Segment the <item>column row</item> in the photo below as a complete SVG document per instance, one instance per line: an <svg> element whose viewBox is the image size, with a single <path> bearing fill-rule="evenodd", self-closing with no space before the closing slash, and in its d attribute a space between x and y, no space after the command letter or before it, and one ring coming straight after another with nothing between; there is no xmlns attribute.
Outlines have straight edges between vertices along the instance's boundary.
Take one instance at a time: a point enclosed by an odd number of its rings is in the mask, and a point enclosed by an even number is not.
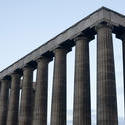
<svg viewBox="0 0 125 125"><path fill-rule="evenodd" d="M48 64L53 59L47 56L43 56L37 60L37 74L35 94L35 100L34 97L32 82L33 82L33 75L34 67L30 65L26 65L23 69L23 80L21 96L21 100L19 100L20 92L20 81L22 74L15 72L11 75L11 79L8 77L1 80L0 99L0 125L43 125L47 125L47 108L48 86ZM114 58L112 36L112 26L105 24L101 24L96 27L97 35L97 125L118 125L117 106L116 90L115 75ZM90 74L89 51L89 43L91 39L86 34L82 33L81 35L74 39L75 44L76 48L75 49L75 69L74 92L74 98L73 119L73 125L91 125L91 108L90 85ZM52 99L51 112L51 125L66 125L66 110L67 112L66 93L67 89L66 88L67 84L66 83L67 80L66 75L67 66L66 61L68 50L63 47L58 47L54 52L54 64L53 87ZM125 50L125 45L124 43L125 39L123 39L123 57L125 56L124 52ZM124 64L125 63L125 59L123 58ZM18 105L20 101L20 106Z"/></svg>

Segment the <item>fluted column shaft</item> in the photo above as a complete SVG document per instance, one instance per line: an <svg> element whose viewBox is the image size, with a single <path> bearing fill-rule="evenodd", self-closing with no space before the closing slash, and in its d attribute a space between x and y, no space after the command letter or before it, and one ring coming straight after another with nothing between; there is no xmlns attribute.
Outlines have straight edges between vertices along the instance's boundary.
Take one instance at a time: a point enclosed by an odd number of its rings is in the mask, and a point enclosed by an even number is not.
<svg viewBox="0 0 125 125"><path fill-rule="evenodd" d="M66 53L67 53L65 49L63 49L59 48L54 51L55 55L54 66L54 71L53 84L52 101L52 105L51 109L52 107L51 114L51 125L66 125Z"/></svg>
<svg viewBox="0 0 125 125"><path fill-rule="evenodd" d="M74 92L74 104L73 121L73 125L91 125L91 112L90 95L90 79L89 56L89 41L87 37L83 36L79 36L79 37L75 39L76 43L75 56L75 75Z"/></svg>
<svg viewBox="0 0 125 125"><path fill-rule="evenodd" d="M11 80L12 78L11 83L10 97L8 98L10 98L9 101L8 115L7 120L7 125L18 125L18 113L19 101L20 87L20 75L16 73L13 73L11 76Z"/></svg>
<svg viewBox="0 0 125 125"><path fill-rule="evenodd" d="M37 61L38 66L37 67L37 80L36 87L35 102L34 112L33 125L47 125L47 103L48 87L48 65L49 61L48 58L43 57Z"/></svg>
<svg viewBox="0 0 125 125"><path fill-rule="evenodd" d="M1 87L0 100L0 125L6 125L7 116L8 106L8 102L9 88L10 80L4 79L2 80L1 81Z"/></svg>
<svg viewBox="0 0 125 125"><path fill-rule="evenodd" d="M23 81L22 90L21 101L20 112L19 121L19 125L31 125L32 119L32 103L33 105L32 100L32 95L33 89L32 85L33 79L33 68L29 66L25 66L27 67L24 67L23 72Z"/></svg>
<svg viewBox="0 0 125 125"><path fill-rule="evenodd" d="M115 75L114 58L113 48L112 35L112 30L111 26L106 25L102 25L100 24L97 28L97 125L118 125L117 111L117 107L116 90Z"/></svg>

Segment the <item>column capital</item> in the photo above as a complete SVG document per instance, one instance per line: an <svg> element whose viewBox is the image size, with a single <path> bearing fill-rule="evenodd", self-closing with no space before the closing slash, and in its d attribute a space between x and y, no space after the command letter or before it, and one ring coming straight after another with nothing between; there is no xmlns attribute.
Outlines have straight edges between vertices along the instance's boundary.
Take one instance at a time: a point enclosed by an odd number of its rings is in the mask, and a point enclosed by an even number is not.
<svg viewBox="0 0 125 125"><path fill-rule="evenodd" d="M62 46L59 47L54 50L53 51L54 55L59 52L65 52L66 55L69 51L70 50L64 47L60 47Z"/></svg>
<svg viewBox="0 0 125 125"><path fill-rule="evenodd" d="M17 74L20 78L22 75L22 71L15 71L10 75L12 79L13 76L17 76Z"/></svg>
<svg viewBox="0 0 125 125"><path fill-rule="evenodd" d="M47 63L48 63L54 59L51 57L42 56L36 60L37 64L40 62L44 62L43 61Z"/></svg>
<svg viewBox="0 0 125 125"><path fill-rule="evenodd" d="M23 71L29 69L34 70L35 68L31 65L30 64L26 64L22 69Z"/></svg>
<svg viewBox="0 0 125 125"><path fill-rule="evenodd" d="M95 26L95 30L97 31L103 28L108 28L112 30L113 30L113 25L107 22L103 22L101 23L100 23Z"/></svg>
<svg viewBox="0 0 125 125"><path fill-rule="evenodd" d="M83 40L88 42L94 39L94 35L91 35L91 36L83 32L80 34L80 35L74 38L74 39L75 44L77 41Z"/></svg>
<svg viewBox="0 0 125 125"><path fill-rule="evenodd" d="M75 43L76 42L80 40L84 40L88 41L90 40L86 37L88 36L81 35L79 36L78 36L75 38L74 39Z"/></svg>

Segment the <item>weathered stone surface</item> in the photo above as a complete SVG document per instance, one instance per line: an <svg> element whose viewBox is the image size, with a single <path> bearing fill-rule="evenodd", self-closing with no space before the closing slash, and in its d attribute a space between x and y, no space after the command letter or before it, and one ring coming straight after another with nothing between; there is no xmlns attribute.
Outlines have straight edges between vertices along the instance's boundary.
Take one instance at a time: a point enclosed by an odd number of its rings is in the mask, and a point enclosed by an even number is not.
<svg viewBox="0 0 125 125"><path fill-rule="evenodd" d="M42 58L37 61L38 65L37 70L37 78L35 99L34 115L33 120L33 125L47 125L47 103L48 87L48 67L49 59L44 57Z"/></svg>
<svg viewBox="0 0 125 125"><path fill-rule="evenodd" d="M32 121L32 106L33 102L32 104L33 90L32 86L33 74L33 68L29 66L25 66L27 67L24 67L23 74L23 83L22 87L21 102L20 110L19 119L19 125L31 125Z"/></svg>
<svg viewBox="0 0 125 125"><path fill-rule="evenodd" d="M1 81L1 86L0 101L0 125L6 125L7 118L8 104L9 89L10 80L4 79L2 80Z"/></svg>
<svg viewBox="0 0 125 125"><path fill-rule="evenodd" d="M91 125L91 112L90 95L90 76L89 59L89 39L85 36L80 36L75 40L76 42L75 59L75 74L74 91L74 104L73 121L73 125Z"/></svg>
<svg viewBox="0 0 125 125"><path fill-rule="evenodd" d="M116 90L115 76L114 59L113 47L112 36L112 30L110 26L106 25L101 25L97 27L97 125L118 125L117 107Z"/></svg>
<svg viewBox="0 0 125 125"><path fill-rule="evenodd" d="M11 79L11 84L10 95L9 99L8 114L7 121L7 125L18 125L18 112L19 108L18 110L19 106L19 101L20 87L20 75L16 73L14 73L11 75L12 81Z"/></svg>
<svg viewBox="0 0 125 125"><path fill-rule="evenodd" d="M54 64L54 69L52 101L51 121L51 125L66 125L66 57L67 53L71 47L75 46L76 41L76 51L75 74L74 102L74 110L73 125L91 125L91 113L90 90L90 84L89 61L89 44L90 36L97 34L97 93L97 125L118 125L117 107L116 90L115 80L114 57L113 53L112 32L119 36L121 32L125 29L125 16L103 7L96 11L85 18L71 27L55 37L46 43L30 53L1 72L0 73L0 79L4 79L1 81L0 100L0 125L17 125L17 115L19 119L19 125L38 125L47 125L47 105L48 63L48 57L55 57ZM37 86L33 85L32 81L33 79L33 71L36 67L38 62L37 82ZM22 89L21 103L19 117L18 114L19 92L20 86ZM10 95L9 106L9 111L8 108L8 100L10 77L12 75L12 83ZM22 72L23 69L23 82L19 86L20 79L19 75L11 73L15 72ZM122 35L123 45L123 65L125 62L125 40ZM34 94L36 94L35 101L35 108L34 105ZM34 119L33 116L33 109L34 111ZM7 115L7 109L8 111L8 118ZM124 73L125 71L125 65L124 67ZM40 60L37 62L38 58ZM36 89L36 92L33 91ZM124 77L125 79L125 72Z"/></svg>
<svg viewBox="0 0 125 125"><path fill-rule="evenodd" d="M110 22L113 25L117 27L120 25L120 26L125 27L125 16L124 16L106 8L103 7L88 16L74 25L69 28L55 37L38 48L16 62L10 66L8 67L4 70L0 72L0 78L2 78L7 75L9 75L15 71L16 69L20 69L22 68L28 63L39 58L40 58L40 56L51 50L55 50L54 49L59 47L60 45L61 44L68 40L72 39L77 36L83 31L89 28L91 28L98 24L98 23L106 21L106 22Z"/></svg>
<svg viewBox="0 0 125 125"><path fill-rule="evenodd" d="M56 49L54 53L55 53L54 68L53 85L52 99L51 116L51 125L66 125L66 55L67 53L65 49L64 49L58 48L60 49Z"/></svg>

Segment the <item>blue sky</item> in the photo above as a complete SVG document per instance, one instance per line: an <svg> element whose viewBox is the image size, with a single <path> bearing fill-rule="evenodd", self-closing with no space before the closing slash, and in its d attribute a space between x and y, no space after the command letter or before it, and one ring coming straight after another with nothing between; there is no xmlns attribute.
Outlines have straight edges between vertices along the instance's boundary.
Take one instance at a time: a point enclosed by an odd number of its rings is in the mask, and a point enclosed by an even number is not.
<svg viewBox="0 0 125 125"><path fill-rule="evenodd" d="M41 45L53 37L72 25L86 16L92 12L103 6L107 7L116 11L120 13L125 14L125 0L86 0L88 1L82 0L61 0L63 1L55 0L0 0L0 58L1 56L0 70L5 68L25 55ZM123 122L124 111L123 110L123 78L122 73L123 75L122 66L122 51L121 40L115 39L114 35L114 44L115 58L116 76L118 104L119 122ZM67 57L68 64L67 75L68 75L67 79L68 95L67 100L68 114L68 118L69 124L67 125L72 125L72 110L73 104L72 106L73 98L74 66L74 49L69 53ZM91 69L91 87L92 93L91 91L92 97L92 113L93 119L95 118L96 102L96 39L90 43L90 52L91 58L90 56L91 65L90 63ZM49 66L49 94L48 103L49 101L48 110L48 119L50 119L51 94L52 90L52 83L53 65L52 61ZM94 125L95 120L93 120L93 125ZM119 124L122 125L123 123Z"/></svg>

